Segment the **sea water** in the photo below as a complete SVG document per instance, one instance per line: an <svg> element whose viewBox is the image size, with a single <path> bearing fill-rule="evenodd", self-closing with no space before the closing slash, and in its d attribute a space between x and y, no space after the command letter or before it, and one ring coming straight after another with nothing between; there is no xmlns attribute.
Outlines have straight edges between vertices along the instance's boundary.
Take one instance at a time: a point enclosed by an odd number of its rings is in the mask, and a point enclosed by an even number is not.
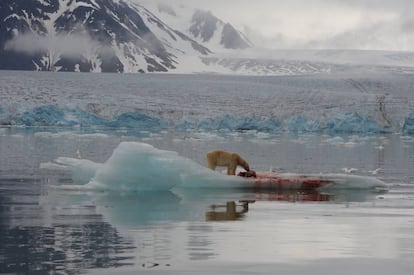
<svg viewBox="0 0 414 275"><path fill-rule="evenodd" d="M0 133L0 273L54 274L81 273L131 274L152 273L195 274L285 273L294 274L412 274L414 250L414 138L407 130L412 112L411 77L398 74L385 76L380 71L357 77L350 73L336 75L262 78L230 76L116 75L16 72L1 72L1 117L3 124ZM202 181L226 184L230 180L220 169L214 173L203 168L205 152L218 148L239 152L255 170L300 173L346 173L376 178L386 183L388 190L356 189L278 191L244 190L228 188L189 188L178 184L185 178L196 187Z"/></svg>

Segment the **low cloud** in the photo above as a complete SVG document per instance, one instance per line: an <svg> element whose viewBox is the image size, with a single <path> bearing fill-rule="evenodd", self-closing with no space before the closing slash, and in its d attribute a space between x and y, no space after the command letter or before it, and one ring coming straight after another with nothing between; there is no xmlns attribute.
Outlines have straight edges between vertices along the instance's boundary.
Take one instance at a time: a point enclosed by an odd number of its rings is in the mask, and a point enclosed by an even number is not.
<svg viewBox="0 0 414 275"><path fill-rule="evenodd" d="M192 9L184 9L189 7L200 8L211 11L215 15L224 21L230 23L239 30L244 32L256 46L271 48L313 48L391 50L405 50L414 51L414 0L313 0L262 0L258 1L244 0L211 0L207 1L191 0L129 0L146 5L150 8L156 8L156 2L164 3L171 8L170 14L183 10L187 13ZM6 49L31 54L37 52L58 52L68 57L75 56L85 52L94 52L102 46L86 34L68 34L53 36L18 35L6 44ZM191 14L184 14L191 19ZM182 28L188 28L187 24Z"/></svg>
<svg viewBox="0 0 414 275"><path fill-rule="evenodd" d="M32 34L18 34L12 39L5 44L5 50L28 54L31 55L41 53L51 53L56 54L70 58L75 58L82 54L89 54L94 52L101 47L98 42L93 40L88 34L60 34L55 36L49 35L43 36L30 33Z"/></svg>
<svg viewBox="0 0 414 275"><path fill-rule="evenodd" d="M407 33L413 35L414 35L414 16L413 18L414 11L414 7L410 8L412 9L408 9L404 11L401 15L400 20L400 24L401 30L403 33Z"/></svg>
<svg viewBox="0 0 414 275"><path fill-rule="evenodd" d="M174 8L184 5L210 10L215 15L225 21L230 23L240 30L245 32L253 43L259 47L280 48L317 48L395 50L414 50L414 1L410 0L311 0L262 0L258 1L244 0L212 0L208 1L188 0L151 0L166 3ZM133 0L139 2L146 2L150 0Z"/></svg>

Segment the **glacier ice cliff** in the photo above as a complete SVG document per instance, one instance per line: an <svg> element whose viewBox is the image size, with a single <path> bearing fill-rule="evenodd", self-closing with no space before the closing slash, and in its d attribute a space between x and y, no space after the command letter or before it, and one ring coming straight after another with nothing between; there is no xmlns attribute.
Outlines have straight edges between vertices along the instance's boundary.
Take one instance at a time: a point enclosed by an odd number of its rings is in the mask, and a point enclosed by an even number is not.
<svg viewBox="0 0 414 275"><path fill-rule="evenodd" d="M414 135L414 112L410 114L405 120L402 130L403 133L409 135Z"/></svg>
<svg viewBox="0 0 414 275"><path fill-rule="evenodd" d="M2 124L5 125L26 126L33 127L72 127L76 126L83 127L98 127L121 128L127 128L148 129L155 130L168 127L168 124L160 119L147 116L147 115L139 113L127 112L113 117L109 119L100 117L95 114L79 109L61 109L53 105L47 105L43 106L39 106L24 112L13 117L6 114L0 109L0 113L2 113Z"/></svg>
<svg viewBox="0 0 414 275"><path fill-rule="evenodd" d="M141 112L127 112L111 117L102 117L91 112L79 109L60 108L53 105L47 105L36 107L21 113L9 114L0 105L0 123L4 126L49 127L88 127L121 128L155 131L170 129L177 131L187 131L191 130L202 131L254 131L268 133L279 133L283 132L302 133L350 134L354 133L365 134L375 134L396 132L414 136L414 113L409 114L402 127L393 129L373 119L356 112L348 113L339 113L327 118L312 119L303 114L283 119L276 117L241 116L229 114L223 116L209 117L193 120L169 119L150 116Z"/></svg>
<svg viewBox="0 0 414 275"><path fill-rule="evenodd" d="M366 73L361 76L359 72L322 75L265 77L209 75L182 75L84 74L68 73L0 71L0 125L35 127L96 127L139 129L157 131L161 129L208 131L254 131L266 133L290 132L295 133L324 133L329 134L352 133L375 134L389 133L414 134L414 117L412 88L414 84L414 79L411 75L376 72Z"/></svg>

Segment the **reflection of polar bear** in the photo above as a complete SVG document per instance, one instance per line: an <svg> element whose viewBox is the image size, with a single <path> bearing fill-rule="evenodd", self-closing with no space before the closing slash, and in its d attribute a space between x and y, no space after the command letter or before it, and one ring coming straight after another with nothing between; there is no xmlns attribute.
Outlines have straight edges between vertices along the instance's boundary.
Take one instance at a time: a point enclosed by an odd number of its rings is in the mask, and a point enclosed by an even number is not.
<svg viewBox="0 0 414 275"><path fill-rule="evenodd" d="M220 150L215 150L207 153L206 158L206 163L207 167L213 170L218 166L223 166L227 167L227 174L230 175L235 175L236 170L237 166L242 166L245 170L249 171L249 165L239 154Z"/></svg>

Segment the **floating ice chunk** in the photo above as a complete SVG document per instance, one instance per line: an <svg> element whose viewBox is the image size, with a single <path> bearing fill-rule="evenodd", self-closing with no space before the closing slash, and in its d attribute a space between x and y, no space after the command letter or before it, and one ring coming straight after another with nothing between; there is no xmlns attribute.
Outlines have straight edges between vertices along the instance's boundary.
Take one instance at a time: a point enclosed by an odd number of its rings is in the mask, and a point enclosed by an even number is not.
<svg viewBox="0 0 414 275"><path fill-rule="evenodd" d="M355 147L362 144L366 142L366 138L358 136L359 135L353 135L351 136L346 136L346 138L337 136L330 138L326 139L326 142L333 145L348 147Z"/></svg>
<svg viewBox="0 0 414 275"><path fill-rule="evenodd" d="M366 176L355 175L343 174L320 174L320 177L332 180L336 183L331 186L327 186L326 188L349 189L370 189L375 188L382 189L386 189L389 187L385 183L378 179L374 177ZM324 189L325 187L321 188Z"/></svg>
<svg viewBox="0 0 414 275"><path fill-rule="evenodd" d="M406 118L402 129L403 134L410 135L414 135L414 112L413 112Z"/></svg>
<svg viewBox="0 0 414 275"><path fill-rule="evenodd" d="M223 173L213 171L172 151L160 150L148 144L135 142L121 142L108 160L104 163L96 163L88 160L62 157L57 159L53 162L42 164L40 168L61 169L71 171L75 185L63 187L73 189L111 190L122 191L166 191L176 187L201 189L206 188L214 189L221 188L227 189L238 188L254 188L256 179L247 179L236 176L229 176ZM384 183L374 178L342 174L312 174L308 175L298 174L276 174L270 179L277 178L300 181L307 177L312 177L316 180L327 180L333 182L335 187L342 188L360 188L385 187Z"/></svg>
<svg viewBox="0 0 414 275"><path fill-rule="evenodd" d="M78 139L89 139L108 138L108 134L98 133L84 134L86 133L79 133L68 131L64 131L62 132L55 132L57 133L49 132L36 132L35 131L34 136L38 138L59 138Z"/></svg>
<svg viewBox="0 0 414 275"><path fill-rule="evenodd" d="M99 188L114 190L146 190L168 190L176 186L200 186L225 179L236 178L225 175L221 175L210 170L191 160L181 156L177 152L162 150L158 149L148 144L135 142L122 142L114 151L112 155L96 173L89 185Z"/></svg>
<svg viewBox="0 0 414 275"><path fill-rule="evenodd" d="M346 173L348 174L353 173L359 170L355 168L350 168L344 167L346 168L342 168L341 170Z"/></svg>
<svg viewBox="0 0 414 275"><path fill-rule="evenodd" d="M64 186L64 188L75 189L116 190L120 191L124 190L149 191L165 191L177 186L200 188L207 187L223 187L228 188L243 181L240 177L226 175L212 171L191 160L181 156L177 153L173 151L160 150L146 143L130 142L121 142L110 157L105 163L96 163L90 160L61 157L52 162L42 163L40 168L47 169L53 169L66 170L71 172L74 185L70 186Z"/></svg>
<svg viewBox="0 0 414 275"><path fill-rule="evenodd" d="M338 136L335 137L331 138L328 138L326 141L326 142L332 144L344 144L345 142L343 138Z"/></svg>
<svg viewBox="0 0 414 275"><path fill-rule="evenodd" d="M373 175L377 175L378 173L382 171L382 169L380 168L378 168L371 171L367 171Z"/></svg>
<svg viewBox="0 0 414 275"><path fill-rule="evenodd" d="M71 177L75 184L79 185L83 185L89 183L91 179L95 176L96 172L102 167L102 163L97 163L89 160L83 159L72 158L62 157L58 157L54 162L41 163L40 166L41 169L64 170L71 172Z"/></svg>

